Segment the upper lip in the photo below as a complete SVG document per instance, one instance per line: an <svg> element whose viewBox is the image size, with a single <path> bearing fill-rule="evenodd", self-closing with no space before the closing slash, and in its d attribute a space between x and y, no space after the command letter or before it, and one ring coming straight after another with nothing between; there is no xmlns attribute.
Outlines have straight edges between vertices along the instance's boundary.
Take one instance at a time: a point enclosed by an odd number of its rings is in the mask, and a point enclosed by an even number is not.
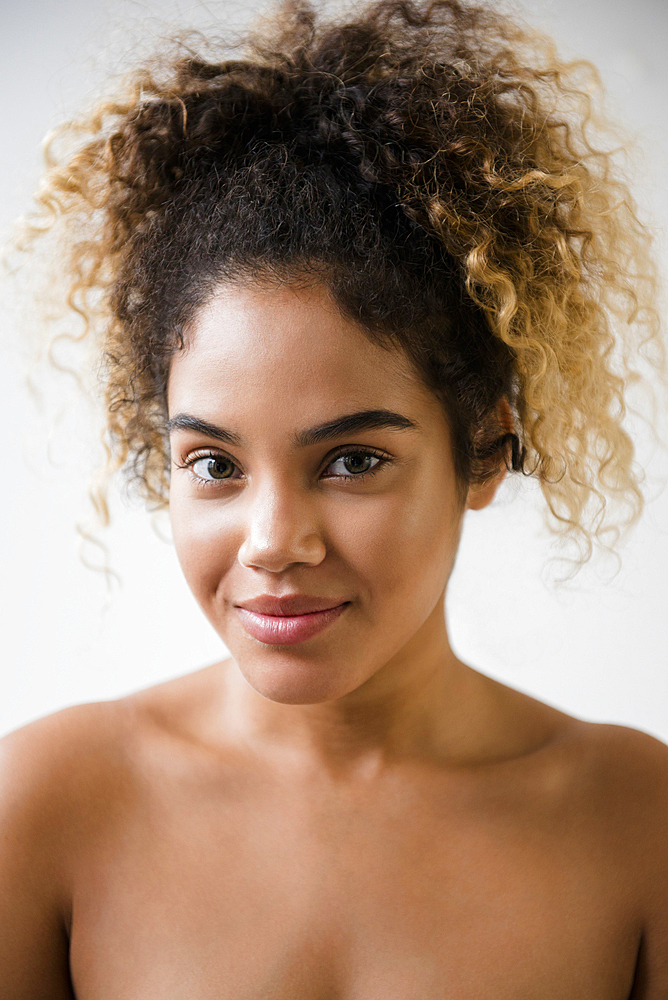
<svg viewBox="0 0 668 1000"><path fill-rule="evenodd" d="M297 594L287 595L282 597L264 594L253 598L237 602L235 606L259 613L277 616L283 616L298 615L328 610L347 602L334 598L323 598Z"/></svg>

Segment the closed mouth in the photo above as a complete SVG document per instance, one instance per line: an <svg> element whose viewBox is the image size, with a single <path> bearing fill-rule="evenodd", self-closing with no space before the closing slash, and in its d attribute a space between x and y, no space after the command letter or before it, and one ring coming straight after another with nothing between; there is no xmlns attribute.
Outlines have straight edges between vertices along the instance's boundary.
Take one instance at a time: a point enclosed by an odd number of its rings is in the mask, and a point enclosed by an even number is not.
<svg viewBox="0 0 668 1000"><path fill-rule="evenodd" d="M344 613L350 602L345 602L316 611L309 611L298 614L268 614L249 609L243 606L237 606L236 610L245 631L251 638L268 645L294 645L315 637L329 627Z"/></svg>

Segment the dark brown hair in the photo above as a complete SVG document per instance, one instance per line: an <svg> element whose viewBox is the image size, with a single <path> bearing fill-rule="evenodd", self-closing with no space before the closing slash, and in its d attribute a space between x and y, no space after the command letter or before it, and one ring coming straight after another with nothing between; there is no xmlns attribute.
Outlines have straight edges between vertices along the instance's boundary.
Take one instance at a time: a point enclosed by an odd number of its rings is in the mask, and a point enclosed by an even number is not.
<svg viewBox="0 0 668 1000"><path fill-rule="evenodd" d="M551 44L486 7L462 0L380 0L343 19L320 18L311 4L298 0L281 6L238 54L205 57L184 43L175 58L160 57L128 76L122 90L57 138L32 225L34 234L55 223L66 246L69 299L98 337L106 397L110 470L125 467L152 503L165 504L170 484L165 399L170 357L185 344L193 314L222 281L324 281L341 307L380 342L401 346L445 407L453 432L455 466L462 487L493 474L508 444L512 468L538 477L558 531L578 537L588 559L593 536L603 533L606 495L628 500L634 521L642 504L631 440L622 426L625 391L639 344L655 344L655 365L665 364L658 333L648 235L637 220L627 190L613 173L611 156L596 149L589 138L591 99L579 75L594 71L560 62ZM516 421L511 434L498 421L497 405L505 397Z"/></svg>

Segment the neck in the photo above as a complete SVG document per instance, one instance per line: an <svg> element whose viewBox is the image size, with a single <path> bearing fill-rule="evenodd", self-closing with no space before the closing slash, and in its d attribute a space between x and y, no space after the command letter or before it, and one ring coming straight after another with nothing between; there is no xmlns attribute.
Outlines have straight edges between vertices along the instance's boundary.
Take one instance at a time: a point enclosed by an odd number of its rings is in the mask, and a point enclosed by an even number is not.
<svg viewBox="0 0 668 1000"><path fill-rule="evenodd" d="M226 728L256 750L273 758L290 759L292 766L316 766L335 775L375 772L409 759L436 760L457 757L470 737L480 676L455 657L449 642L442 600L409 643L362 685L337 700L314 704L280 704L263 697L250 686L232 660L226 682Z"/></svg>

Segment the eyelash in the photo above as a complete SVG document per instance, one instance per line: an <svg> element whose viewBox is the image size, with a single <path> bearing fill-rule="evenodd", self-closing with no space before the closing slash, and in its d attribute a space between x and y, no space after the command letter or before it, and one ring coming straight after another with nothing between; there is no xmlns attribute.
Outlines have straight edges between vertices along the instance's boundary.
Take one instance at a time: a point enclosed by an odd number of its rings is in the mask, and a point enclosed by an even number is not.
<svg viewBox="0 0 668 1000"><path fill-rule="evenodd" d="M336 476L330 478L346 481L363 481L366 477L375 475L381 469L391 460L388 456L373 449L365 448L349 448L340 451L331 457L327 465L327 467L342 457L348 457L354 455L370 456L379 459L378 463L371 469L366 472Z"/></svg>
<svg viewBox="0 0 668 1000"><path fill-rule="evenodd" d="M328 477L338 480L360 482L369 476L373 476L391 460L388 456L371 448L363 448L346 448L333 455L328 462L326 468L342 457L357 455L370 456L380 460L375 466L366 472ZM236 464L225 456L209 450L193 453L184 464L175 463L177 468L187 470L197 486L203 488L219 485L230 480L226 479L208 480L198 476L193 471L193 467L196 462L207 458L212 459L223 458L237 468Z"/></svg>

